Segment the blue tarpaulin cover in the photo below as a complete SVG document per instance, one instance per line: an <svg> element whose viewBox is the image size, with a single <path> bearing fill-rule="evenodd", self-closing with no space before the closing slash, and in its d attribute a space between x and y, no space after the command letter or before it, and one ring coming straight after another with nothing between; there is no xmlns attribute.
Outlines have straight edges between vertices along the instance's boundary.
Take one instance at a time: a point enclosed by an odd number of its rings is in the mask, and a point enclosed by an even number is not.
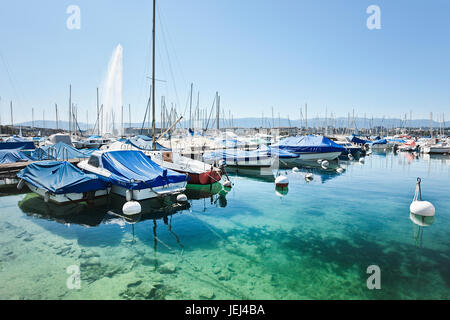
<svg viewBox="0 0 450 320"><path fill-rule="evenodd" d="M25 142L30 141L20 136L14 135L10 137L5 140L5 142Z"/></svg>
<svg viewBox="0 0 450 320"><path fill-rule="evenodd" d="M352 137L347 137L347 138L349 141L350 142L358 144L365 144L369 142L368 140L361 139L356 136L350 136Z"/></svg>
<svg viewBox="0 0 450 320"><path fill-rule="evenodd" d="M17 149L8 149L6 150L0 150L0 164L15 163L19 161L26 161L30 160L29 158Z"/></svg>
<svg viewBox="0 0 450 320"><path fill-rule="evenodd" d="M31 154L32 159L37 160L45 159L48 160L60 160L69 159L88 158L95 149L84 149L80 150L73 147L62 142L57 143L49 146L44 146L34 150Z"/></svg>
<svg viewBox="0 0 450 320"><path fill-rule="evenodd" d="M177 183L189 180L188 176L169 169L164 169L147 157L143 152L136 150L127 150L125 151L110 151L102 154L102 161L103 167L111 173L109 180L112 184L119 185L132 190L137 190L162 186L172 183Z"/></svg>
<svg viewBox="0 0 450 320"><path fill-rule="evenodd" d="M17 141L15 142L0 142L0 150L11 149L35 149L35 146L33 141Z"/></svg>
<svg viewBox="0 0 450 320"><path fill-rule="evenodd" d="M45 189L54 194L80 193L99 190L104 190L108 187L107 182L92 174L87 174L83 172L78 168L68 162L48 161L42 161L40 162L36 162L29 165L18 173L17 176L21 179L23 179L32 185L40 189Z"/></svg>
<svg viewBox="0 0 450 320"><path fill-rule="evenodd" d="M311 135L307 136L302 136L288 137L280 141L274 146L286 151L296 153L315 153L338 152L345 152L345 148L337 144L324 136L316 136Z"/></svg>
<svg viewBox="0 0 450 320"><path fill-rule="evenodd" d="M387 140L385 139L381 139L379 140L366 142L369 144L387 144Z"/></svg>

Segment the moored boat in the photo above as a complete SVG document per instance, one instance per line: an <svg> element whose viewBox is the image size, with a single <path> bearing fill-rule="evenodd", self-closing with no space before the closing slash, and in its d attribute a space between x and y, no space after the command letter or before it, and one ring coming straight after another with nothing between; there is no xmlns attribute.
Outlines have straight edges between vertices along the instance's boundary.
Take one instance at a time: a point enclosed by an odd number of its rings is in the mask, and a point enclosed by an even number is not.
<svg viewBox="0 0 450 320"><path fill-rule="evenodd" d="M324 160L332 160L338 158L340 154L346 151L346 149L324 136L316 136L311 135L307 136L302 136L288 137L283 139L276 144L271 147L277 148L293 153L300 155L299 159L304 161L321 159Z"/></svg>
<svg viewBox="0 0 450 320"><path fill-rule="evenodd" d="M188 176L169 169L163 168L153 161L148 158L143 152L135 150L121 150L111 151L94 151L88 160L83 161L78 164L78 167L89 173L93 173L109 182L112 185L111 192L125 197L129 200L142 200L179 193L184 191L188 180Z"/></svg>
<svg viewBox="0 0 450 320"><path fill-rule="evenodd" d="M158 144L156 150L152 150L150 143L143 144L143 138L139 138L141 143L137 143L136 139L130 139L124 142L116 142L110 146L108 150L140 150L149 158L160 166L164 168L170 169L180 173L187 174L189 177L189 184L211 184L221 180L221 171L217 166L183 156L159 145Z"/></svg>
<svg viewBox="0 0 450 320"><path fill-rule="evenodd" d="M49 161L33 162L16 175L21 180L18 185L19 190L24 182L30 190L43 197L46 201L50 201L61 204L92 200L98 197L104 196L108 194L109 187L106 181L95 176L97 175L87 174L68 162Z"/></svg>

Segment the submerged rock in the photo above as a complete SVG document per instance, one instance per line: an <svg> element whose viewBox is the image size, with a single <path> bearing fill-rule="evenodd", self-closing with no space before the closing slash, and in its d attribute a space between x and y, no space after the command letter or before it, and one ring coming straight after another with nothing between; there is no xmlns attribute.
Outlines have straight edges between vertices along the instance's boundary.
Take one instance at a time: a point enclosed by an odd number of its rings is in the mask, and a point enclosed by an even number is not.
<svg viewBox="0 0 450 320"><path fill-rule="evenodd" d="M95 256L86 260L81 263L81 266L94 266L99 265L101 264L100 259L99 257Z"/></svg>
<svg viewBox="0 0 450 320"><path fill-rule="evenodd" d="M169 274L174 273L176 271L176 267L173 263L167 262L159 267L159 269L158 269L160 273Z"/></svg>
<svg viewBox="0 0 450 320"><path fill-rule="evenodd" d="M209 299L213 299L215 295L213 289L209 288L202 288L198 290L198 294L200 298Z"/></svg>

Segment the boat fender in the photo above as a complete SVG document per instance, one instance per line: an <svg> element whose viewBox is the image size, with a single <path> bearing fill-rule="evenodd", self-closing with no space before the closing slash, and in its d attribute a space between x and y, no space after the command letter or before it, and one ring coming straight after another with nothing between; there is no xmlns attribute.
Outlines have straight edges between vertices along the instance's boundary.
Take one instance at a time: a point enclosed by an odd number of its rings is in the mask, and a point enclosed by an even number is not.
<svg viewBox="0 0 450 320"><path fill-rule="evenodd" d="M139 202L135 201L128 201L123 205L122 210L124 214L129 216L131 215L135 215L141 213L141 206Z"/></svg>
<svg viewBox="0 0 450 320"><path fill-rule="evenodd" d="M17 189L20 190L22 189L24 184L24 180L22 178L17 185Z"/></svg>
<svg viewBox="0 0 450 320"><path fill-rule="evenodd" d="M300 171L299 168L295 167L291 170L295 173L296 173Z"/></svg>
<svg viewBox="0 0 450 320"><path fill-rule="evenodd" d="M323 163L322 162L322 159L318 159L317 162L319 164Z"/></svg>
<svg viewBox="0 0 450 320"><path fill-rule="evenodd" d="M127 201L131 201L132 199L132 190L128 190L130 189L126 190L126 199Z"/></svg>
<svg viewBox="0 0 450 320"><path fill-rule="evenodd" d="M186 202L188 200L186 195L184 194L180 194L178 195L177 196L177 202Z"/></svg>
<svg viewBox="0 0 450 320"><path fill-rule="evenodd" d="M354 158L352 154L350 152L348 155L348 159L350 160L354 160Z"/></svg>
<svg viewBox="0 0 450 320"><path fill-rule="evenodd" d="M288 177L281 175L275 179L275 185L278 187L287 187L289 183Z"/></svg>
<svg viewBox="0 0 450 320"><path fill-rule="evenodd" d="M323 160L325 161L322 161L321 166L323 169L327 169L329 165L329 162L327 160Z"/></svg>
<svg viewBox="0 0 450 320"><path fill-rule="evenodd" d="M365 162L365 158L363 157L362 156L359 160L360 163L364 163Z"/></svg>
<svg viewBox="0 0 450 320"><path fill-rule="evenodd" d="M314 180L313 179L313 174L312 173L308 173L305 175L305 179L308 181Z"/></svg>
<svg viewBox="0 0 450 320"><path fill-rule="evenodd" d="M339 167L338 169L337 167L336 171L339 173L343 173L344 171L344 169Z"/></svg>

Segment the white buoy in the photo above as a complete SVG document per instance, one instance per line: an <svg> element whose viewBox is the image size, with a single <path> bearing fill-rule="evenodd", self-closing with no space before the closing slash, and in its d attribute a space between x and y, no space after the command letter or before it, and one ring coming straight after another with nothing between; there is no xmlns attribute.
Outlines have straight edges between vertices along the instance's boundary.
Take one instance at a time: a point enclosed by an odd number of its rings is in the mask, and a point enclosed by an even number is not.
<svg viewBox="0 0 450 320"><path fill-rule="evenodd" d="M300 171L298 167L295 167L291 170L295 173L296 173Z"/></svg>
<svg viewBox="0 0 450 320"><path fill-rule="evenodd" d="M348 155L348 159L350 160L354 160L354 158L352 154L350 152Z"/></svg>
<svg viewBox="0 0 450 320"><path fill-rule="evenodd" d="M363 157L362 156L359 160L360 163L364 163L365 162L365 158Z"/></svg>
<svg viewBox="0 0 450 320"><path fill-rule="evenodd" d="M281 175L275 179L275 185L278 187L287 187L289 183L288 177Z"/></svg>
<svg viewBox="0 0 450 320"><path fill-rule="evenodd" d="M223 184L223 186L227 188L231 188L232 186L232 182L230 180L226 180Z"/></svg>
<svg viewBox="0 0 450 320"><path fill-rule="evenodd" d="M410 205L410 213L417 215L430 217L435 215L435 207L430 202L426 201L422 201L414 200Z"/></svg>
<svg viewBox="0 0 450 320"><path fill-rule="evenodd" d="M305 179L308 180L313 180L313 174L312 173L308 173L305 175Z"/></svg>
<svg viewBox="0 0 450 320"><path fill-rule="evenodd" d="M184 194L180 194L178 195L177 196L177 202L186 202L187 200L187 196Z"/></svg>
<svg viewBox="0 0 450 320"><path fill-rule="evenodd" d="M323 169L327 169L329 165L329 162L327 160L323 160L325 161L322 161L321 166Z"/></svg>
<svg viewBox="0 0 450 320"><path fill-rule="evenodd" d="M141 213L141 206L139 202L135 201L128 201L123 205L122 210L124 214L129 216L131 215L135 215Z"/></svg>
<svg viewBox="0 0 450 320"><path fill-rule="evenodd" d="M339 173L343 173L344 171L344 169L339 167L338 169L337 167L336 171Z"/></svg>
<svg viewBox="0 0 450 320"><path fill-rule="evenodd" d="M20 190L22 189L25 181L22 179L21 179L17 185L17 189Z"/></svg>
<svg viewBox="0 0 450 320"><path fill-rule="evenodd" d="M322 159L318 159L317 162L319 164L321 164L323 160Z"/></svg>
<svg viewBox="0 0 450 320"><path fill-rule="evenodd" d="M421 191L421 179L417 177L417 181L415 193L412 203L410 205L410 213L426 217L431 217L435 215L435 207L428 201L424 201L422 200Z"/></svg>

